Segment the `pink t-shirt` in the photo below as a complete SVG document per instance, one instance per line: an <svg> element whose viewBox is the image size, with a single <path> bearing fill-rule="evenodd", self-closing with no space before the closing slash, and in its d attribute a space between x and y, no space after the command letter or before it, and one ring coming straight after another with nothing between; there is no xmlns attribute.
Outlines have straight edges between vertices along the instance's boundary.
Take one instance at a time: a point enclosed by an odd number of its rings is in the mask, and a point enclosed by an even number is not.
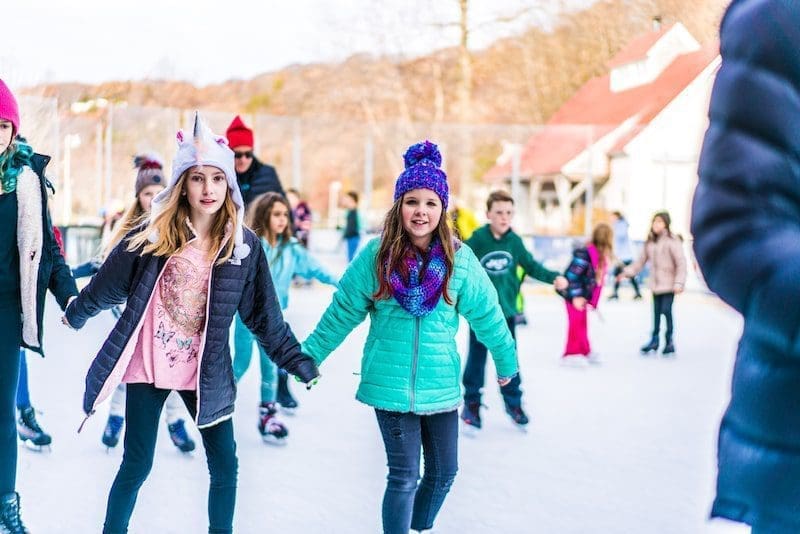
<svg viewBox="0 0 800 534"><path fill-rule="evenodd" d="M149 383L158 388L176 390L195 390L197 381L198 357L205 325L209 275L213 259L190 245L185 247L181 252L169 258L142 319L142 325L134 353L123 378L123 383Z"/></svg>

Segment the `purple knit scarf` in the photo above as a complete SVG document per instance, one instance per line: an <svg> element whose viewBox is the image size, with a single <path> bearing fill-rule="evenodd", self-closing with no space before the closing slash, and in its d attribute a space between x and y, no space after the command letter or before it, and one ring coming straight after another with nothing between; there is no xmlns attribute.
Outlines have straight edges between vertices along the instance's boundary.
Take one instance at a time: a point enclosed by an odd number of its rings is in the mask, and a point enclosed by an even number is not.
<svg viewBox="0 0 800 534"><path fill-rule="evenodd" d="M400 272L392 271L389 275L389 283L393 296L401 306L413 316L420 317L427 315L435 308L442 294L447 268L443 247L439 239L435 238L432 242L429 249L428 261L420 281L420 273L423 269L424 263L422 255L413 246L411 251L405 255L404 260L409 274L407 284Z"/></svg>

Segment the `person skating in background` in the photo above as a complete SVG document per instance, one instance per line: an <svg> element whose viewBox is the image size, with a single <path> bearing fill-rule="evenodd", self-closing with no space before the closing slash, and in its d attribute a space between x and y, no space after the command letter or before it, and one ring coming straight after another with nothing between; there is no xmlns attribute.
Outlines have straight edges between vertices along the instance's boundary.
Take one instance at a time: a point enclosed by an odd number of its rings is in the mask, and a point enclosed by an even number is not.
<svg viewBox="0 0 800 534"><path fill-rule="evenodd" d="M287 309L290 284L295 275L308 279L316 279L324 283L337 286L337 279L325 270L291 234L290 226L289 205L286 199L277 193L266 193L254 201L248 212L247 224L261 239L281 309ZM276 368L263 348L259 345L261 379L258 429L265 442L283 444L288 436L286 425L277 419L276 392ZM234 335L234 356L233 360L234 378L238 382L249 367L253 350L253 336L244 324L237 318ZM290 406L281 406L286 413L291 413L297 404L295 400Z"/></svg>
<svg viewBox="0 0 800 534"><path fill-rule="evenodd" d="M349 191L343 196L342 204L346 211L346 217L345 226L343 230L343 238L346 244L348 263L354 259L360 243L361 233L361 226L358 211L359 194L354 191Z"/></svg>
<svg viewBox="0 0 800 534"><path fill-rule="evenodd" d="M619 287L621 282L616 278L621 274L625 268L633 262L634 255L632 243L629 234L629 225L622 213L615 210L612 214L612 228L614 236L614 253L617 261L612 272L614 279L614 290L608 300L616 300L619 296ZM634 299L641 299L642 297L636 275L629 278L635 292Z"/></svg>
<svg viewBox="0 0 800 534"><path fill-rule="evenodd" d="M655 214L652 220L651 227L641 255L637 261L626 267L621 274L616 277L618 281L625 277L635 277L649 262L650 268L649 286L653 294L653 329L650 341L639 349L643 355L657 351L659 347L661 316L665 317L666 326L665 339L662 354L667 357L675 353L674 336L674 327L672 309L675 295L682 292L686 281L687 268L682 239L671 232L670 227L671 219L668 212L663 211Z"/></svg>
<svg viewBox="0 0 800 534"><path fill-rule="evenodd" d="M451 206L448 214L452 223L455 232L455 236L463 242L470 238L473 232L481 226L473 211L461 204L460 199L453 197L451 199Z"/></svg>
<svg viewBox="0 0 800 534"><path fill-rule="evenodd" d="M289 188L285 194L291 208L291 226L293 235L303 247L308 248L311 229L312 227L312 212L308 203L304 200L299 191L293 188Z"/></svg>
<svg viewBox="0 0 800 534"><path fill-rule="evenodd" d="M19 137L20 117L17 101L4 81L0 79L0 281L0 323L2 330L0 337L0 533L24 534L28 532L21 519L19 495L16 490L18 439L17 432L16 399L21 347L43 354L42 340L45 294L49 288L62 310L79 292L56 242L48 209L45 170L50 158L34 152L24 139Z"/></svg>
<svg viewBox="0 0 800 534"><path fill-rule="evenodd" d="M135 156L133 162L136 173L134 188L134 199L124 210L108 236L104 248L97 257L73 270L75 278L95 275L105 258L128 233L144 221L150 211L152 199L166 187L162 160L157 154L140 154ZM171 392L165 403L165 418L171 441L181 452L192 452L195 448L195 442L188 434L182 414L182 402L177 392ZM122 382L114 391L111 396L108 419L100 441L108 448L117 447L124 424L126 387ZM111 310L117 320L121 315L121 309L116 306Z"/></svg>
<svg viewBox="0 0 800 534"><path fill-rule="evenodd" d="M515 338L517 307L517 300L522 281L518 274L519 266L533 278L552 285L557 289L564 289L568 282L558 273L547 269L533 258L511 226L514 215L514 200L506 191L493 191L486 201L488 223L474 232L464 243L472 249L496 289L506 324L511 336ZM471 327L469 337L469 350L462 380L465 388L464 403L461 418L468 427L480 429L482 425L480 410L487 356L487 347L479 341L475 331ZM504 401L506 412L517 425L528 425L529 419L522 407L521 375L517 374L510 382L500 388Z"/></svg>
<svg viewBox="0 0 800 534"><path fill-rule="evenodd" d="M126 532L139 490L151 470L161 407L172 390L177 390L199 428L205 448L210 479L208 497L209 532L232 533L238 466L232 420L236 395L228 338L233 317L236 311L274 360L307 383L319 376L313 360L303 354L290 328L283 320L262 248L257 237L243 225L244 205L236 180L233 155L224 138L213 135L196 113L192 135L178 132L178 146L168 187L154 198L146 225L138 226L114 248L96 275L67 309L63 321L74 328L82 328L90 317L127 300L127 307L88 370L83 408L88 417L121 381L127 383L126 426L123 460L109 494L103 533Z"/></svg>
<svg viewBox="0 0 800 534"><path fill-rule="evenodd" d="M260 161L254 154L254 136L253 131L245 125L241 118L238 114L233 120L226 131L229 147L234 151L236 176L246 210L255 198L267 192L276 192L285 196L284 190L274 167Z"/></svg>
<svg viewBox="0 0 800 534"><path fill-rule="evenodd" d="M596 309L599 303L602 290L613 253L614 234L609 224L601 223L594 228L590 241L585 245L575 249L570 263L565 272L565 276L569 283L567 288L559 293L565 297L568 323L566 344L562 358L562 363L580 365L600 362L598 355L592 351L588 333L588 307Z"/></svg>
<svg viewBox="0 0 800 534"><path fill-rule="evenodd" d="M362 359L357 399L374 408L387 455L389 471L382 509L384 534L407 534L409 528L420 531L431 528L457 472L458 411L461 399L459 380L461 365L455 340L460 315L465 317L481 341L489 347L496 364L499 384L506 385L518 372L515 345L498 302L497 293L471 249L453 238L447 218L448 186L445 173L441 169L441 156L435 144L428 141L411 146L404 156L405 170L396 180L393 205L386 216L381 237L371 240L347 269L329 307L303 346L303 350L321 364L349 333L370 315L370 325ZM420 448L424 455L424 473L420 484Z"/></svg>
<svg viewBox="0 0 800 534"><path fill-rule="evenodd" d="M721 59L710 101L709 124L701 151L691 224L695 253L709 288L743 316L744 323L733 369L731 396L719 429L716 492L710 516L750 524L753 534L787 534L800 532L800 368L798 329L800 322L800 164L800 6L792 1L733 0L721 22ZM707 350L727 352L732 345L726 341L723 346L703 345Z"/></svg>

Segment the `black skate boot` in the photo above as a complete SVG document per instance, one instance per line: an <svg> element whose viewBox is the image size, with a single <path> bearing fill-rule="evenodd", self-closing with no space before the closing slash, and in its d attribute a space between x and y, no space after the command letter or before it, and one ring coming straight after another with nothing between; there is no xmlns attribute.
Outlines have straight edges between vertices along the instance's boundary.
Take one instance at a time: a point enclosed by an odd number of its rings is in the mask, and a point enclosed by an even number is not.
<svg viewBox="0 0 800 534"><path fill-rule="evenodd" d="M288 437L288 430L283 423L276 419L277 409L274 403L262 403L259 407L259 420L258 429L264 442L277 445L285 445Z"/></svg>
<svg viewBox="0 0 800 534"><path fill-rule="evenodd" d="M34 407L27 407L19 411L19 417L17 423L17 429L19 437L23 442L30 441L31 444L37 447L41 450L41 447L50 445L52 441L51 436L42 430L36 419Z"/></svg>
<svg viewBox="0 0 800 534"><path fill-rule="evenodd" d="M506 405L506 412L511 418L516 425L523 427L529 423L529 418L521 407L521 406L513 406Z"/></svg>
<svg viewBox="0 0 800 534"><path fill-rule="evenodd" d="M646 345L642 346L640 350L642 355L646 355L651 352L655 352L658 350L659 342L658 336L653 336L650 341Z"/></svg>
<svg viewBox="0 0 800 534"><path fill-rule="evenodd" d="M276 403L280 405L281 411L288 415L293 415L298 405L297 401L292 395L289 389L288 382L288 374L284 372L279 372L278 377L278 385L276 395Z"/></svg>
<svg viewBox="0 0 800 534"><path fill-rule="evenodd" d="M461 417L464 423L464 430L467 435L472 435L482 428L482 423L480 415L481 402L467 402L462 410Z"/></svg>
<svg viewBox="0 0 800 534"><path fill-rule="evenodd" d="M170 437L174 445L182 452L187 453L193 451L196 446L194 441L189 436L185 428L184 419L178 419L175 423L167 425Z"/></svg>
<svg viewBox="0 0 800 534"><path fill-rule="evenodd" d="M118 444L121 431L124 423L124 419L122 416L110 415L109 417L103 434L101 440L104 445L109 448L113 448Z"/></svg>
<svg viewBox="0 0 800 534"><path fill-rule="evenodd" d="M675 354L675 347L671 338L667 338L666 343L663 349L662 354L663 357L673 357Z"/></svg>
<svg viewBox="0 0 800 534"><path fill-rule="evenodd" d="M15 492L0 495L0 533L5 534L30 534L23 524L20 515L20 502L19 495Z"/></svg>

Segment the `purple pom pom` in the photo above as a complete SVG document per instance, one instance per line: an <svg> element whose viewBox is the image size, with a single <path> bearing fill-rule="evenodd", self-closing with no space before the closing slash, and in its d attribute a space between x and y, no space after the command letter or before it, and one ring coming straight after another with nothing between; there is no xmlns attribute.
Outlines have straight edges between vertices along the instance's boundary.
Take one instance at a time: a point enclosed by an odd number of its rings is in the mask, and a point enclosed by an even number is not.
<svg viewBox="0 0 800 534"><path fill-rule="evenodd" d="M442 162L442 158L440 153L436 144L435 144L427 140L426 141L412 145L406 152L404 156L405 167L406 169L417 164L425 159L437 167L440 167Z"/></svg>

